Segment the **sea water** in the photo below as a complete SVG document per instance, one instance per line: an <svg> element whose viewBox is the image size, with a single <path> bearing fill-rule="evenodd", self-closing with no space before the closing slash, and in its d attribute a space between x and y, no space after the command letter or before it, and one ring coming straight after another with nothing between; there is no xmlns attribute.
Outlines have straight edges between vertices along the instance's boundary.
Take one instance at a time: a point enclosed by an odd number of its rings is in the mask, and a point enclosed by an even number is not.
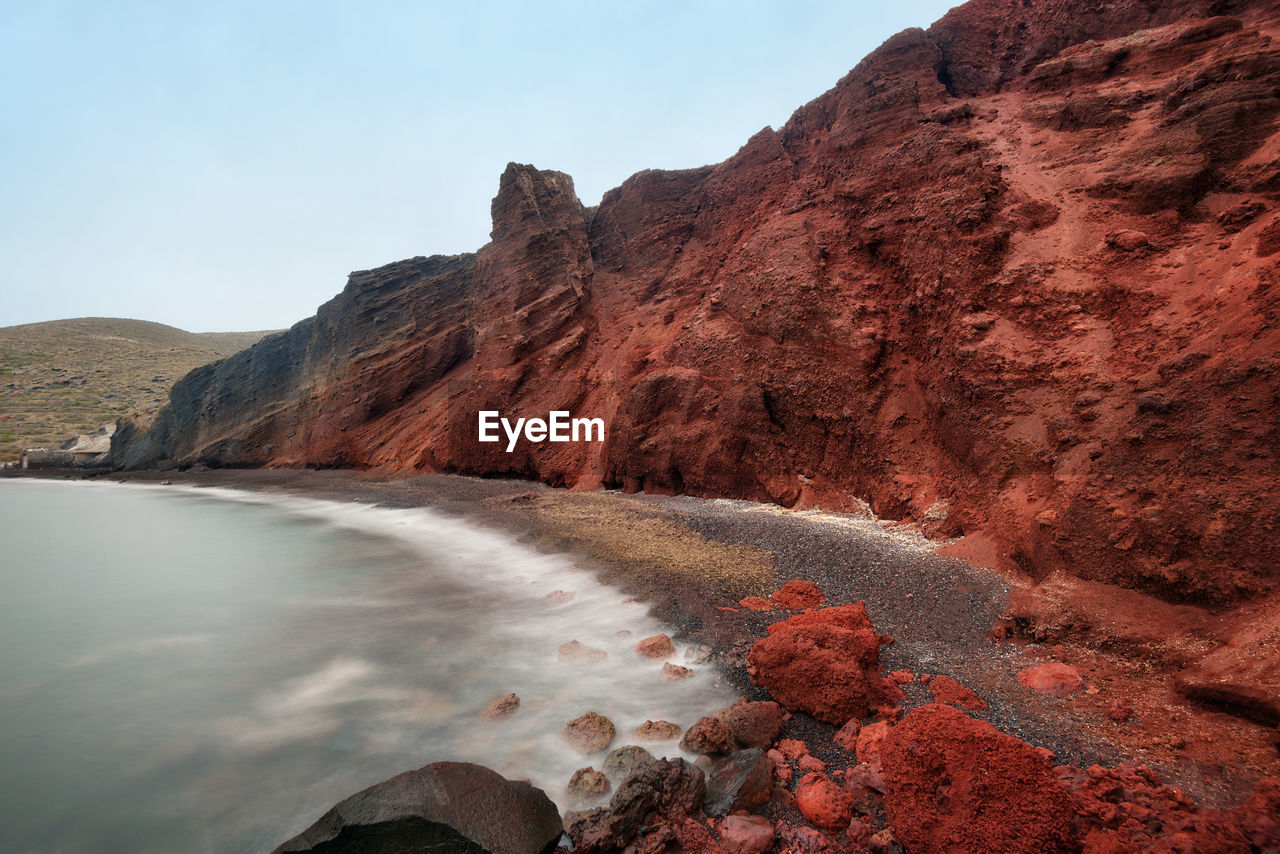
<svg viewBox="0 0 1280 854"><path fill-rule="evenodd" d="M578 756L559 735L566 722L591 709L613 719L621 743L645 719L665 719L686 725L733 699L708 665L695 665L692 680L663 682L660 663L635 655L635 641L664 630L641 605L599 582L567 556L543 553L498 532L438 512L215 489L46 481L0 481L0 852L264 852L305 828L338 800L395 774L443 759L481 762L511 778L529 779L566 807L565 786L573 771L601 758ZM609 653L603 662L560 661L557 648L572 639ZM486 720L482 710L506 692L520 696L519 710L504 720ZM660 755L680 755L674 742L649 746Z"/></svg>

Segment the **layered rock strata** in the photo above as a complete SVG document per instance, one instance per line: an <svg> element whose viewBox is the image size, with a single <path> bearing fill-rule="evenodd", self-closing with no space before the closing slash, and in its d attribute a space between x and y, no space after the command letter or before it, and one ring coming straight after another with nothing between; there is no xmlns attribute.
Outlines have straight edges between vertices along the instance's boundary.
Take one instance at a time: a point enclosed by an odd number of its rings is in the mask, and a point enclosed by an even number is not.
<svg viewBox="0 0 1280 854"><path fill-rule="evenodd" d="M865 498L881 516L916 519L932 535L970 534L1002 563L1040 578L1057 569L1178 599L1226 602L1273 589L1277 574L1280 336L1280 59L1278 3L1223 0L1144 2L970 0L930 27L898 33L779 129L764 128L724 163L684 171L641 171L585 208L566 174L511 163L494 198L492 241L472 255L412 259L352 275L344 291L294 328L184 378L149 432L122 426L112 446L115 466L334 466L518 476L579 488L615 487L846 508ZM604 442L488 444L476 440L479 410L531 417L561 409L607 422Z"/></svg>

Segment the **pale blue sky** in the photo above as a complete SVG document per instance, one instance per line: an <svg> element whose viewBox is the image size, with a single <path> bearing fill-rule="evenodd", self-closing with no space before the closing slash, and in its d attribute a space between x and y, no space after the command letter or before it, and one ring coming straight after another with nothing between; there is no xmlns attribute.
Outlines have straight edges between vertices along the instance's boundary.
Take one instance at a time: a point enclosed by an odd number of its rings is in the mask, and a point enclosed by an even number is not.
<svg viewBox="0 0 1280 854"><path fill-rule="evenodd" d="M75 316L126 316L163 322L198 332L288 327L341 289L347 273L416 255L473 251L489 239L489 204L508 160L569 172L586 205L641 168L690 168L723 160L764 125L781 126L794 109L828 89L883 39L908 26L929 26L955 0L901 0L893 4L846 2L615 2L611 3L241 2L27 2L0 0L0 326Z"/></svg>

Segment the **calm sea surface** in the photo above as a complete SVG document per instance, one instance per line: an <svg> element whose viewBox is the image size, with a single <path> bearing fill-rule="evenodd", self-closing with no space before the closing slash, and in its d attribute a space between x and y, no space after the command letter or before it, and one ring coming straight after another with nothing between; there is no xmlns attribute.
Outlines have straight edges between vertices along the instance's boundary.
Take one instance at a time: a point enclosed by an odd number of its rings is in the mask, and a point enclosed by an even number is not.
<svg viewBox="0 0 1280 854"><path fill-rule="evenodd" d="M500 534L433 512L212 490L72 482L0 481L0 852L265 852L307 826L335 802L391 775L442 759L479 761L511 777L529 777L560 803L569 774L592 761L572 754L557 735L566 721L592 709L613 718L620 738L644 720L663 718L686 725L732 699L707 666L683 684L662 682L659 663L639 659L630 649L638 638L664 630L644 612L562 556L539 553ZM488 722L480 714L491 698L511 691L521 695L521 707L508 721ZM557 647L572 639L609 652L603 663L560 662Z"/></svg>

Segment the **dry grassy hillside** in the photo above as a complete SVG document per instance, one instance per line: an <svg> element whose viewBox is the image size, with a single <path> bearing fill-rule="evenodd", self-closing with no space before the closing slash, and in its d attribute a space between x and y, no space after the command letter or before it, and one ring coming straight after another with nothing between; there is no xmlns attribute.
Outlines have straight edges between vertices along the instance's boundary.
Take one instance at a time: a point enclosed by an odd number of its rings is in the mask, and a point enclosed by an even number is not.
<svg viewBox="0 0 1280 854"><path fill-rule="evenodd" d="M93 429L130 411L152 412L164 402L173 383L193 368L221 359L254 343L269 332L193 333L155 322L110 318L78 318L0 328L0 461L15 460L23 447L52 446L73 435Z"/></svg>

